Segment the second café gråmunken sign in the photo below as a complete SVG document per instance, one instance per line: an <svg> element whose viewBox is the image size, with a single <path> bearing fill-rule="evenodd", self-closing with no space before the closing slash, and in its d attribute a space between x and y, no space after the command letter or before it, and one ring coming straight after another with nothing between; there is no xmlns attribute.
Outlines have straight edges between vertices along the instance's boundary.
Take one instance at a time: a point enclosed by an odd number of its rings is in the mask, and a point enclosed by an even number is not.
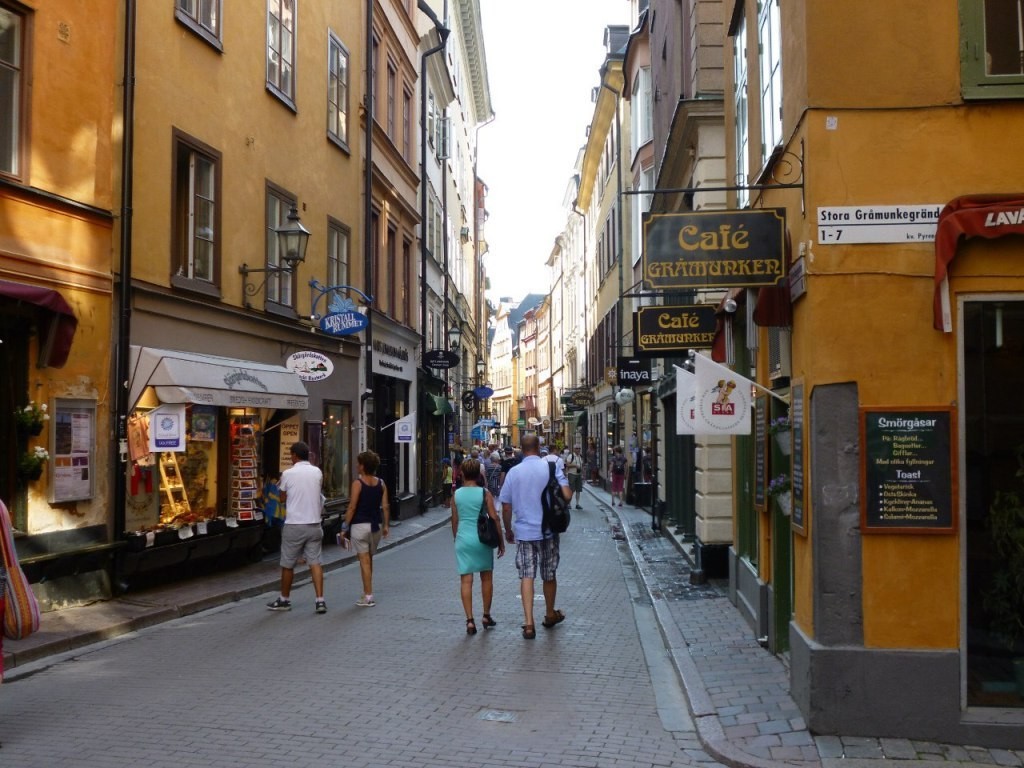
<svg viewBox="0 0 1024 768"><path fill-rule="evenodd" d="M747 287L766 287L778 285L785 277L785 209L758 209L646 215L643 222L643 287L648 290Z"/></svg>

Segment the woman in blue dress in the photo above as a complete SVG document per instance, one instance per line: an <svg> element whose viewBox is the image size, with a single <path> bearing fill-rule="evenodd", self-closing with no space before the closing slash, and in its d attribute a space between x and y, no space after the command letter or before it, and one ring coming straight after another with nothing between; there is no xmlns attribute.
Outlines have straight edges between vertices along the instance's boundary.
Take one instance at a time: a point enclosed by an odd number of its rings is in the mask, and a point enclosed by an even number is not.
<svg viewBox="0 0 1024 768"><path fill-rule="evenodd" d="M461 598L466 617L466 631L470 636L477 633L473 612L472 595L474 573L480 574L483 609L482 623L485 630L494 627L496 623L490 614L493 592L494 550L479 541L478 528L478 517L482 508L493 519L500 534L502 526L497 514L493 496L486 487L479 460L467 459L460 465L464 484L455 491L452 503L452 525L457 563L461 581ZM504 536L501 534L497 557L502 557L505 552Z"/></svg>

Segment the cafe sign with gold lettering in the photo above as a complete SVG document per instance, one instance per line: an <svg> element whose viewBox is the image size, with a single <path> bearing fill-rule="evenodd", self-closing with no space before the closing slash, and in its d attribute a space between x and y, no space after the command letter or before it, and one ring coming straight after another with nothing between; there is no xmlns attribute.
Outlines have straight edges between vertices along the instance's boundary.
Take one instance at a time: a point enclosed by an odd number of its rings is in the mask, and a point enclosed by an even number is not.
<svg viewBox="0 0 1024 768"><path fill-rule="evenodd" d="M715 307L711 305L642 306L634 315L634 355L641 357L680 355L691 349L711 349L716 329Z"/></svg>
<svg viewBox="0 0 1024 768"><path fill-rule="evenodd" d="M695 289L775 286L784 280L785 209L739 210L645 215L643 225L643 285L645 289Z"/></svg>

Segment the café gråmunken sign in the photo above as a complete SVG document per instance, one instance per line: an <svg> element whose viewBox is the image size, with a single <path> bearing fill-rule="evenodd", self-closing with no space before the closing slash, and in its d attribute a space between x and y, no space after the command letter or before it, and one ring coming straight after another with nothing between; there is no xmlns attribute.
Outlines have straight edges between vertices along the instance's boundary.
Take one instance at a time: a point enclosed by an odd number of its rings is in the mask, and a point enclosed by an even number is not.
<svg viewBox="0 0 1024 768"><path fill-rule="evenodd" d="M785 280L785 209L738 210L645 215L643 222L643 287L648 290L671 289L692 289L775 286Z"/></svg>

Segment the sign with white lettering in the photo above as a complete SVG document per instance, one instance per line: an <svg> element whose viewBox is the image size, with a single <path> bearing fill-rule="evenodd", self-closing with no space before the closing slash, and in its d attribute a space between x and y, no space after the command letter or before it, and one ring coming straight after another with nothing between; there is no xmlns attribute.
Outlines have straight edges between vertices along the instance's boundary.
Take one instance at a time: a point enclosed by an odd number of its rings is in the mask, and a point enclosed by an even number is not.
<svg viewBox="0 0 1024 768"><path fill-rule="evenodd" d="M951 533L955 531L954 499L955 457L954 420L950 406L936 407L862 408L860 413L861 471L863 492L861 502L861 533Z"/></svg>
<svg viewBox="0 0 1024 768"><path fill-rule="evenodd" d="M638 359L619 357L617 369L617 385L621 387L630 387L651 384L651 379L650 362L646 363Z"/></svg>
<svg viewBox="0 0 1024 768"><path fill-rule="evenodd" d="M775 286L784 279L785 231L785 209L769 209L714 211L645 215L643 221L643 287L648 290Z"/></svg>
<svg viewBox="0 0 1024 768"><path fill-rule="evenodd" d="M354 310L328 314L320 319L320 329L331 336L343 336L355 334L365 329L369 323L368 317Z"/></svg>
<svg viewBox="0 0 1024 768"><path fill-rule="evenodd" d="M820 245L883 243L919 243L934 242L942 204L923 204L915 205L818 207L818 241Z"/></svg>

